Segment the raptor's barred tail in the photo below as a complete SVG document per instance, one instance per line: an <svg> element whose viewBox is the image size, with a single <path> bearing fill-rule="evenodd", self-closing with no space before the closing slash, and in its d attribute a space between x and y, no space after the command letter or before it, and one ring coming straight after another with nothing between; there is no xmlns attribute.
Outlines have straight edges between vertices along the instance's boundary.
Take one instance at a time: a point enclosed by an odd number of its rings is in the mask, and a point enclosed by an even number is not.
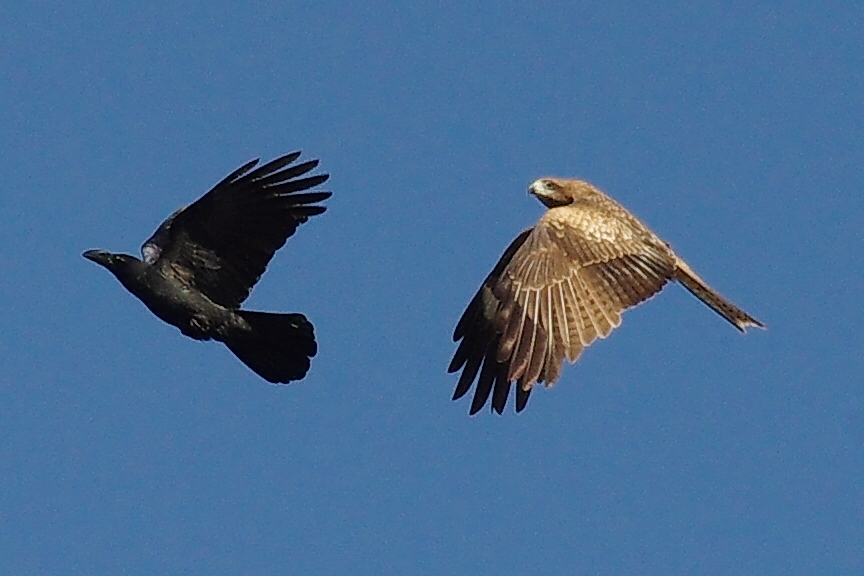
<svg viewBox="0 0 864 576"><path fill-rule="evenodd" d="M251 333L245 333L223 340L229 349L246 365L264 379L272 383L286 383L304 378L310 366L310 358L316 355L317 349L312 324L301 314L280 314L240 310L236 312L252 327Z"/></svg>
<svg viewBox="0 0 864 576"><path fill-rule="evenodd" d="M747 326L766 328L763 324L724 298L709 286L679 257L675 255L675 268L674 279L681 283L685 288L741 331L745 333Z"/></svg>

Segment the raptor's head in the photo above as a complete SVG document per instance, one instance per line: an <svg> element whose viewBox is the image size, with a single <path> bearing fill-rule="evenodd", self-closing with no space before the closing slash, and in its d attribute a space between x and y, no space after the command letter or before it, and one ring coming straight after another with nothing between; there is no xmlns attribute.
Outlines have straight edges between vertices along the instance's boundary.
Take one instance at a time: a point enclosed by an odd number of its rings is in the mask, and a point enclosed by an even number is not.
<svg viewBox="0 0 864 576"><path fill-rule="evenodd" d="M528 192L534 195L545 205L549 208L568 205L572 203L581 196L593 189L591 185L586 182L580 180L545 177L533 182L529 187Z"/></svg>

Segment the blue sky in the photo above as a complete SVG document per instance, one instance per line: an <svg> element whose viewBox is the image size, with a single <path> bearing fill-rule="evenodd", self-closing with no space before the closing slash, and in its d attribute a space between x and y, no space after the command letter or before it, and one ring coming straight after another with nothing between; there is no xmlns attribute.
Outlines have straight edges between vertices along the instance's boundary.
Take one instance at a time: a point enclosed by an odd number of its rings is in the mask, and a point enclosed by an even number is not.
<svg viewBox="0 0 864 576"><path fill-rule="evenodd" d="M0 286L5 321L0 346L0 562L9 574L778 574L861 573L864 568L864 256L862 170L864 147L864 10L856 3L633 3L386 3L189 2L111 3L8 2L1 10L3 218L4 280ZM543 213L526 186L544 174L589 179L620 201L664 238L714 287L769 326L742 336L677 285L624 316L622 327L566 368L556 388L535 391L525 413L468 417L469 400L450 402L456 378L444 372L454 349L451 329L477 287L511 239ZM269 159L299 148L331 174L328 213L305 224L276 257L247 304L250 309L303 312L315 323L320 351L306 380L282 388L264 383L219 344L194 342L152 316L106 272L79 256L94 247L134 253L164 218L250 158Z"/></svg>

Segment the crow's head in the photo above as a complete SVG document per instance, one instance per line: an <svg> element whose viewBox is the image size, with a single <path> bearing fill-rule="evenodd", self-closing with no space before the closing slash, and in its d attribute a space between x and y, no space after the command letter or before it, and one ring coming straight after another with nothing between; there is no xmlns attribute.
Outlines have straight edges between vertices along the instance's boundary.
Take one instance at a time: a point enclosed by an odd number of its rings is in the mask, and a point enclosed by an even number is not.
<svg viewBox="0 0 864 576"><path fill-rule="evenodd" d="M101 250L88 250L83 253L82 256L103 266L115 273L117 270L128 267L133 262L140 262L138 259L130 255L122 254L116 254Z"/></svg>
<svg viewBox="0 0 864 576"><path fill-rule="evenodd" d="M111 271L126 287L134 292L135 286L147 267L145 263L133 256L125 254L116 254L101 250L89 250L81 254L87 259L97 263Z"/></svg>

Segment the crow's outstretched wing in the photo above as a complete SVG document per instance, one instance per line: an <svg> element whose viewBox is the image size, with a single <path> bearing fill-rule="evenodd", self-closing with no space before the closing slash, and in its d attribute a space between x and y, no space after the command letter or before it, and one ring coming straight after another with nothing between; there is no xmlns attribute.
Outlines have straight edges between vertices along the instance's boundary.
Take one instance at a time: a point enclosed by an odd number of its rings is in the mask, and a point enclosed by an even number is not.
<svg viewBox="0 0 864 576"><path fill-rule="evenodd" d="M252 170L259 160L253 160L234 171L198 200L169 217L142 246L142 255L146 263L156 267L163 267L166 273L180 278L216 303L229 308L239 307L266 268L273 255L295 231L298 226L310 217L324 212L326 207L314 204L331 196L330 192L319 191L302 193L326 181L330 175L324 174L299 178L317 167L317 159L290 166L300 156L300 152L293 152Z"/></svg>

